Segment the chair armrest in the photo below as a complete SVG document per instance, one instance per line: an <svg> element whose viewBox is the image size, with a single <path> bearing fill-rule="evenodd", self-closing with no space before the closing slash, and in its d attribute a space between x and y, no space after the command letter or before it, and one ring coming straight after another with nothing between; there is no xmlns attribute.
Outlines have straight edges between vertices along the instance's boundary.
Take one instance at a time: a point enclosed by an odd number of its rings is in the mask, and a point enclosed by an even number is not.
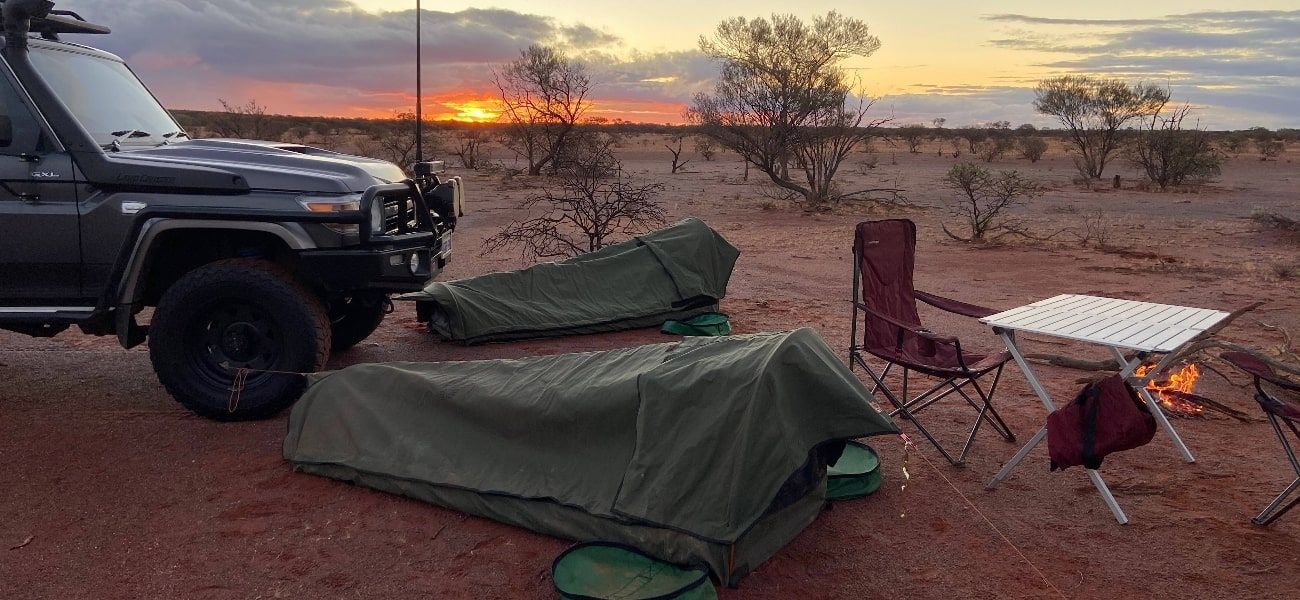
<svg viewBox="0 0 1300 600"><path fill-rule="evenodd" d="M893 325L901 329L912 333L930 341L960 347L957 337L941 336L918 325L904 323L886 315L880 313L860 302L854 301L853 304L871 316L880 319Z"/></svg>
<svg viewBox="0 0 1300 600"><path fill-rule="evenodd" d="M919 300L944 311L973 318L982 318L1001 312L996 310L939 296L918 290L914 290L915 297Z"/></svg>

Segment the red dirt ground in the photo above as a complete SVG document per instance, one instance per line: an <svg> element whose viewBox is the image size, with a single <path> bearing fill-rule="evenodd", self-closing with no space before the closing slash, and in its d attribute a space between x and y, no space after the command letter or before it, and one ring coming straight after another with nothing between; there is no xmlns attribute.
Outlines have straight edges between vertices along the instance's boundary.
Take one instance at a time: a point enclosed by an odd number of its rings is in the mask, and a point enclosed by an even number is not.
<svg viewBox="0 0 1300 600"><path fill-rule="evenodd" d="M167 397L152 374L145 348L123 351L111 341L69 333L47 341L0 333L0 455L5 463L0 496L0 598L551 598L549 564L567 543L460 513L289 470L279 454L286 417L256 423L219 424L191 416ZM1133 522L1118 526L1079 469L1049 474L1044 445L997 491L982 486L1016 448L984 430L965 468L948 468L930 446L917 446L906 493L900 492L902 447L897 437L871 440L885 458L886 486L870 499L837 505L734 590L721 590L722 598L1020 598L1065 597L1294 598L1300 563L1300 513L1264 529L1248 520L1291 479L1281 451L1263 419L1245 423L1214 415L1174 421L1199 460L1185 465L1162 434L1151 445L1108 459L1102 472ZM841 207L831 214L805 215L741 182L735 159L693 163L701 172L667 176L667 155L648 137L624 151L631 169L668 183L667 203L674 218L692 214L705 219L744 251L724 306L741 333L814 326L837 348L848 342L851 228L857 221L896 214L920 223L919 288L1004 309L1067 291L1229 309L1263 298L1272 302L1227 332L1229 338L1267 348L1283 340L1260 322L1300 332L1300 283L1275 265L1300 264L1300 246L1247 220L1255 207L1298 214L1296 153L1281 161L1231 160L1222 182L1192 195L1082 190L1068 183L1073 170L1059 154L1035 165L1009 159L993 167L1025 169L1054 189L1023 214L1044 231L1078 226L1083 216L1099 210L1121 252L1084 247L1066 233L1047 243L984 248L947 241L938 224L949 221L939 178L953 158L884 152L876 169L853 165L848 183L901 183L913 204L904 208ZM401 305L372 339L332 360L331 366L386 360L452 360L579 351L667 341L654 330L467 348L440 343L415 326L412 307ZM451 278L518 266L514 255L477 256L479 241L508 220L530 182L472 175L473 213L463 221ZM1042 422L1045 412L1014 369L1004 381L999 404L1014 430L1026 440ZM976 323L931 312L922 314L933 329L962 334L969 345L993 346L996 340ZM928 416L942 437L955 441L973 414L955 404L940 404ZM1257 416L1247 392L1208 373L1198 391ZM1060 402L1078 389L1079 372L1041 366L1039 373ZM1030 340L1032 350L1102 357L1098 350Z"/></svg>

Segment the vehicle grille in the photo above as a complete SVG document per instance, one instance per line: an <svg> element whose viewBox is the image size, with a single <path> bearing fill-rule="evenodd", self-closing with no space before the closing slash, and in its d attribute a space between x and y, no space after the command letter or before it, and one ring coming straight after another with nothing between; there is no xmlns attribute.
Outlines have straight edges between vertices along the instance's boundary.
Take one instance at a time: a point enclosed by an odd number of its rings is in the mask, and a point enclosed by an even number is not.
<svg viewBox="0 0 1300 600"><path fill-rule="evenodd" d="M414 203L409 195L383 197L384 215L384 229L386 234L391 235L404 234L419 231L419 226Z"/></svg>

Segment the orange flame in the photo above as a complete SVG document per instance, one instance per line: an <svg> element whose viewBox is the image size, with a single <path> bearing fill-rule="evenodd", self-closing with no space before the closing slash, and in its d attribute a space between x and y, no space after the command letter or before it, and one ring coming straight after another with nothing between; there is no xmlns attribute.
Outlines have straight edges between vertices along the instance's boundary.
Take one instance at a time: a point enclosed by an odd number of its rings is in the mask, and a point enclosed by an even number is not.
<svg viewBox="0 0 1300 600"><path fill-rule="evenodd" d="M1195 385L1201 375L1195 364L1189 364L1180 370L1169 374L1165 379L1149 381L1146 386L1147 390L1154 394L1161 405L1172 412L1189 415L1199 414L1205 410L1202 406L1177 397L1169 392L1178 392L1190 394L1194 392ZM1137 368L1134 375L1140 377L1149 372L1153 365L1144 365Z"/></svg>

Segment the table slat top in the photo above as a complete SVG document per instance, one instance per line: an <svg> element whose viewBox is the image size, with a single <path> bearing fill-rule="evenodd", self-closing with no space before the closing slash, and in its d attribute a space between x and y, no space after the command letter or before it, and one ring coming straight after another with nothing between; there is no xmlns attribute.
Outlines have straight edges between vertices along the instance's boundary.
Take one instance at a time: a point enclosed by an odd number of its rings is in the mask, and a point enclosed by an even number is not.
<svg viewBox="0 0 1300 600"><path fill-rule="evenodd" d="M1227 312L1209 309L1082 295L1064 294L992 315L979 320L994 327L1147 352L1171 352L1228 316Z"/></svg>

